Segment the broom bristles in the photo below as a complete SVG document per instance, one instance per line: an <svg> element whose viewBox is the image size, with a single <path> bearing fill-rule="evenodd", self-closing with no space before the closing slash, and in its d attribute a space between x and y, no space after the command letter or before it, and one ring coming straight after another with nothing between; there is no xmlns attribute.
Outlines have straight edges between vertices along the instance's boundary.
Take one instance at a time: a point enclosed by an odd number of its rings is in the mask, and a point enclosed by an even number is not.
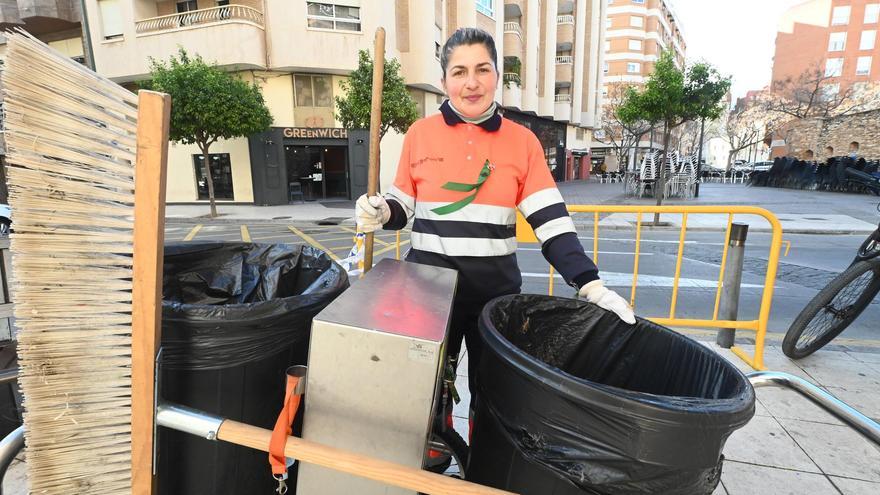
<svg viewBox="0 0 880 495"><path fill-rule="evenodd" d="M51 49L24 32L8 33L7 56L2 78L6 113L5 126L10 204L15 213L15 232L11 239L14 313L19 345L19 382L24 398L28 481L31 494L119 494L131 491L131 314L134 170L136 151L137 96Z"/></svg>

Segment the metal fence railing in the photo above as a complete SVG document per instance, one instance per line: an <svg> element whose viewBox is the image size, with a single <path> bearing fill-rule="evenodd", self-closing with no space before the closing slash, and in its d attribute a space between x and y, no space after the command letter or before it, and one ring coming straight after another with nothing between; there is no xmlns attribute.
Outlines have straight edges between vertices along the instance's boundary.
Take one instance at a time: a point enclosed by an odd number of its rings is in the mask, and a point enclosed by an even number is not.
<svg viewBox="0 0 880 495"><path fill-rule="evenodd" d="M763 358L765 342L782 242L782 229L779 221L774 214L763 208L747 206L699 206L677 205L673 206L609 205L569 205L567 210L575 216L582 214L593 214L592 258L599 265L599 242L600 214L622 213L635 215L635 245L632 269L632 283L630 293L630 303L635 307L639 276L639 268L643 226L647 224L644 215L657 213L679 215L681 220L673 279L670 307L667 314L648 317L654 322L665 326L678 327L730 328L755 332L755 350L753 356L749 356L742 348L735 346L731 349L738 357L757 370L764 369ZM725 268L727 260L731 228L735 215L756 215L764 218L771 226L771 238L763 290L757 319L735 321L718 319ZM712 313L707 318L682 318L675 316L678 301L684 248L688 232L688 218L698 215L727 215L727 224ZM536 242L534 234L526 221L518 214L517 237L520 242ZM551 266L548 292L552 295L554 275Z"/></svg>

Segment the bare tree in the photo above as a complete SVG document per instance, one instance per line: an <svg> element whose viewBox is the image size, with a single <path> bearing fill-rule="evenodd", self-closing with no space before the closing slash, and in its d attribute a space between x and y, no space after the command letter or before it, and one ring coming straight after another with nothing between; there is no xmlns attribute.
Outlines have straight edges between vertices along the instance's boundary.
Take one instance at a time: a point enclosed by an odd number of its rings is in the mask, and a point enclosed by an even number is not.
<svg viewBox="0 0 880 495"><path fill-rule="evenodd" d="M624 164L625 175L629 173L628 160L631 153L635 153L639 142L652 128L651 123L640 119L630 123L624 123L618 115L618 111L623 101L628 86L623 84L612 84L605 100L602 117L602 130L605 136L601 141L611 144L619 164Z"/></svg>
<svg viewBox="0 0 880 495"><path fill-rule="evenodd" d="M851 84L843 87L833 81L838 75L827 72L816 63L796 77L791 77L773 82L770 94L763 98L763 106L766 111L785 115L792 119L823 118L838 116L864 111L873 103L871 98L861 94Z"/></svg>

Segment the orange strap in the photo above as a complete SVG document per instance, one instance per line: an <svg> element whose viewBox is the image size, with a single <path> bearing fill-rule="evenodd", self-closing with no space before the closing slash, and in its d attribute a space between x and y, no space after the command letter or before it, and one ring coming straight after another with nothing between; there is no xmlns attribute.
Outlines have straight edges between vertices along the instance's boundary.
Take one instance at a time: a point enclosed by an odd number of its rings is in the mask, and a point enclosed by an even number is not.
<svg viewBox="0 0 880 495"><path fill-rule="evenodd" d="M269 460L273 475L278 476L282 476L286 480L287 472L287 465L284 450L287 438L292 434L292 424L301 401L301 394L296 390L299 383L303 376L293 376L288 369L286 390L284 404L275 425L271 438L269 448Z"/></svg>

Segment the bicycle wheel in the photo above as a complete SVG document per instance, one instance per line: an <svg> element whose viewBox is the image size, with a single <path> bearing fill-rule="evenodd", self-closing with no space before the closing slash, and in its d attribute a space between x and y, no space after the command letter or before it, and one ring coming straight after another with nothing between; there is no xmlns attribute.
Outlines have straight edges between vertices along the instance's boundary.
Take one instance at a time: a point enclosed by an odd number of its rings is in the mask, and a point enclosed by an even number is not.
<svg viewBox="0 0 880 495"><path fill-rule="evenodd" d="M459 478L465 479L466 468L469 456L469 447L460 434L450 427L433 432L428 447L429 457L426 469L433 472ZM431 458L439 460L432 463Z"/></svg>
<svg viewBox="0 0 880 495"><path fill-rule="evenodd" d="M856 262L836 277L811 300L794 321L785 336L782 346L785 355L796 360L808 356L821 348L847 328L864 310L880 291L880 259Z"/></svg>

